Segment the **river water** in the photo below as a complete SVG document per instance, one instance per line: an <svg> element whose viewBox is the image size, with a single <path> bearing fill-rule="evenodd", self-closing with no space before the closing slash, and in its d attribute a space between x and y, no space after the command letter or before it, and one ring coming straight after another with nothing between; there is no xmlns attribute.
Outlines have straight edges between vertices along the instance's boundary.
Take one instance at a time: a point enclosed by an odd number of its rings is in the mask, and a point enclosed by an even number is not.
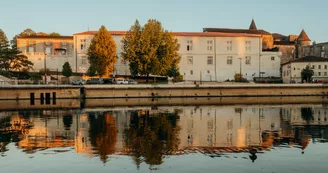
<svg viewBox="0 0 328 173"><path fill-rule="evenodd" d="M13 110L0 112L0 172L42 173L77 172L81 173L98 172L198 172L281 172L285 173L316 172L326 172L328 168L328 105L317 103L315 104L293 104L281 105L277 104L233 105L155 106L132 106L73 109L55 109Z"/></svg>

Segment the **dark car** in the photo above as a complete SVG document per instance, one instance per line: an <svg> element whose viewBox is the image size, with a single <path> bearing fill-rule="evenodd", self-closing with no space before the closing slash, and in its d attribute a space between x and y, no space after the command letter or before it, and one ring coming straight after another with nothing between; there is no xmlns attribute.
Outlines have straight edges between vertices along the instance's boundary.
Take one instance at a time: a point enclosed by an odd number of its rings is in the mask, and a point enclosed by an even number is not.
<svg viewBox="0 0 328 173"><path fill-rule="evenodd" d="M104 78L103 81L104 84L113 84L114 82L112 78Z"/></svg>
<svg viewBox="0 0 328 173"><path fill-rule="evenodd" d="M92 79L88 79L86 82L86 84L103 84L104 82L102 78L90 78Z"/></svg>

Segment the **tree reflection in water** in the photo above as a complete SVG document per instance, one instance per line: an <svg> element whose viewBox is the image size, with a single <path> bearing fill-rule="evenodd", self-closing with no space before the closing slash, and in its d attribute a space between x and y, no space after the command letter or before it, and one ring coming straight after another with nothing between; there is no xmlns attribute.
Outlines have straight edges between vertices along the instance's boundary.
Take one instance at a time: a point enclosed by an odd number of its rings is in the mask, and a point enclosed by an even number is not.
<svg viewBox="0 0 328 173"><path fill-rule="evenodd" d="M125 131L126 137L125 142L128 149L130 151L134 161L138 168L143 161L151 166L154 165L159 165L163 162L163 158L167 155L175 154L173 153L178 150L179 142L179 134L180 128L176 125L179 118L179 111L177 110L172 113L166 112L152 112L148 110L144 111L135 111L131 112L130 128Z"/></svg>
<svg viewBox="0 0 328 173"><path fill-rule="evenodd" d="M115 154L115 147L117 140L117 128L115 118L112 113L108 112L106 112L102 115L98 116L94 114L89 114L89 119L90 127L89 131L90 137L90 141L93 147L94 147L94 151L96 155L99 155L100 159L103 163L107 163L108 155Z"/></svg>

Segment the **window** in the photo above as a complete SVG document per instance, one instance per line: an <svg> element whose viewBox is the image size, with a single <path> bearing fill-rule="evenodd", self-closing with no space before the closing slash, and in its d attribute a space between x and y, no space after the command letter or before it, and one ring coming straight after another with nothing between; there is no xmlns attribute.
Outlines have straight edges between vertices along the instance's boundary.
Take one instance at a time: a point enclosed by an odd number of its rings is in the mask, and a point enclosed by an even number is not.
<svg viewBox="0 0 328 173"><path fill-rule="evenodd" d="M318 76L321 76L321 72L318 72Z"/></svg>
<svg viewBox="0 0 328 173"><path fill-rule="evenodd" d="M275 59L275 57L271 57L271 60L274 61Z"/></svg>
<svg viewBox="0 0 328 173"><path fill-rule="evenodd" d="M251 41L245 41L246 49L247 52L250 52L251 50Z"/></svg>
<svg viewBox="0 0 328 173"><path fill-rule="evenodd" d="M187 64L192 65L193 63L193 57L192 56L188 56L187 59Z"/></svg>
<svg viewBox="0 0 328 173"><path fill-rule="evenodd" d="M193 75L193 70L190 70L190 75Z"/></svg>
<svg viewBox="0 0 328 173"><path fill-rule="evenodd" d="M80 40L81 44L81 50L86 49L86 39L82 39Z"/></svg>
<svg viewBox="0 0 328 173"><path fill-rule="evenodd" d="M285 70L283 74L284 74L285 77L286 75L286 71Z"/></svg>
<svg viewBox="0 0 328 173"><path fill-rule="evenodd" d="M324 76L327 76L327 72L324 72Z"/></svg>
<svg viewBox="0 0 328 173"><path fill-rule="evenodd" d="M251 63L251 57L250 56L246 56L245 59L245 63L248 65L252 64Z"/></svg>
<svg viewBox="0 0 328 173"><path fill-rule="evenodd" d="M208 51L212 51L213 49L213 41L212 40L208 40L207 43L207 49Z"/></svg>
<svg viewBox="0 0 328 173"><path fill-rule="evenodd" d="M318 65L318 69L321 69L321 65Z"/></svg>
<svg viewBox="0 0 328 173"><path fill-rule="evenodd" d="M312 69L315 69L315 65L312 65Z"/></svg>
<svg viewBox="0 0 328 173"><path fill-rule="evenodd" d="M45 51L49 56L51 53L51 47L47 46Z"/></svg>
<svg viewBox="0 0 328 173"><path fill-rule="evenodd" d="M210 74L210 70L207 70L207 73Z"/></svg>
<svg viewBox="0 0 328 173"><path fill-rule="evenodd" d="M227 64L231 64L230 65L232 64L232 59L233 61L232 56L228 56L227 59Z"/></svg>
<svg viewBox="0 0 328 173"><path fill-rule="evenodd" d="M209 65L213 65L213 58L214 57L210 56L208 57L207 58L207 64Z"/></svg>
<svg viewBox="0 0 328 173"><path fill-rule="evenodd" d="M327 69L327 65L324 65L324 69Z"/></svg>
<svg viewBox="0 0 328 173"><path fill-rule="evenodd" d="M227 41L227 51L232 51L232 41Z"/></svg>
<svg viewBox="0 0 328 173"><path fill-rule="evenodd" d="M87 64L87 59L82 59L82 64Z"/></svg>
<svg viewBox="0 0 328 173"><path fill-rule="evenodd" d="M28 48L28 52L35 52L36 41L31 41L27 44L29 45Z"/></svg>
<svg viewBox="0 0 328 173"><path fill-rule="evenodd" d="M188 40L187 43L187 51L192 51L193 47L193 43L192 40Z"/></svg>

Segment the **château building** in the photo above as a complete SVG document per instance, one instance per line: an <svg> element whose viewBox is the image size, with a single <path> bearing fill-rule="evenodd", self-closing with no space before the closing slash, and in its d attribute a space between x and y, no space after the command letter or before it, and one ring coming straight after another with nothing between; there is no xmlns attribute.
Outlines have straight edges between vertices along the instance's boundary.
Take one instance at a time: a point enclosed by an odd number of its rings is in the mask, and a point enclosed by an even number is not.
<svg viewBox="0 0 328 173"><path fill-rule="evenodd" d="M251 29L247 30L224 29L204 28L204 32L171 32L177 38L180 45L180 50L181 60L179 64L179 68L184 80L191 81L222 81L234 79L235 74L241 72L244 78L251 80L255 77L270 77L268 76L280 77L280 53L277 51L264 51L272 47L273 38L271 34L263 30L257 30L254 22L252 20ZM76 61L72 68L79 73L86 73L89 66L87 58L87 50L93 38L97 31L88 31L84 32L73 34L74 40L74 57ZM120 55L122 45L121 41L125 35L125 31L109 31L113 37L117 47L118 60L115 65L114 75L130 75L128 62L124 61Z"/></svg>

